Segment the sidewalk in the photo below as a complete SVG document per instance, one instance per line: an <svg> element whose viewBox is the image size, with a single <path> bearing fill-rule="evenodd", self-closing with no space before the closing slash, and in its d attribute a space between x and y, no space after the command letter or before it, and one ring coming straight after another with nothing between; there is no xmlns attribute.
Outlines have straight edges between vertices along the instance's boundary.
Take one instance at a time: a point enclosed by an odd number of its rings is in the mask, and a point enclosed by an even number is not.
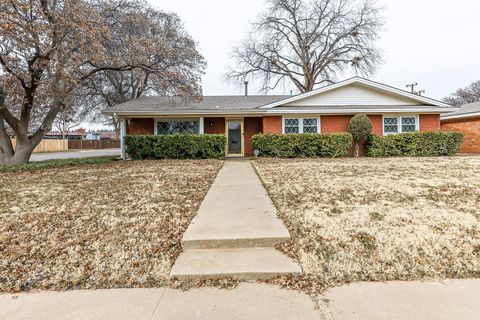
<svg viewBox="0 0 480 320"><path fill-rule="evenodd" d="M206 279L228 277L245 280L268 279L279 275L300 274L302 269L296 262L279 251L275 249L275 245L290 239L290 235L282 220L278 218L276 209L249 161L241 160L226 160L201 205L196 216L187 229L182 238L182 246L184 250L177 259L171 271L171 276L179 278L198 279Z"/></svg>
<svg viewBox="0 0 480 320"><path fill-rule="evenodd" d="M30 161L40 161L51 160L63 159L86 158L97 157L112 156L116 156L120 157L120 149L103 149L99 150L95 150L73 151L62 152L42 153L32 154Z"/></svg>
<svg viewBox="0 0 480 320"><path fill-rule="evenodd" d="M0 319L5 320L101 320L165 320L169 319L184 320L227 320L279 320L283 319L294 320L309 320L320 319L310 298L304 294L286 290L282 290L277 287L263 284L242 284L232 290L221 290L213 288L205 288L193 289L186 292L170 289L122 289L87 291L49 292L34 294L21 294L14 298L10 295L0 295Z"/></svg>
<svg viewBox="0 0 480 320"><path fill-rule="evenodd" d="M330 289L326 294L326 298L330 301L330 306L335 320L355 320L360 319L379 320L480 320L480 279L467 279L465 280L446 280L438 282L422 282L418 281L406 282L395 281L391 282L360 282Z"/></svg>

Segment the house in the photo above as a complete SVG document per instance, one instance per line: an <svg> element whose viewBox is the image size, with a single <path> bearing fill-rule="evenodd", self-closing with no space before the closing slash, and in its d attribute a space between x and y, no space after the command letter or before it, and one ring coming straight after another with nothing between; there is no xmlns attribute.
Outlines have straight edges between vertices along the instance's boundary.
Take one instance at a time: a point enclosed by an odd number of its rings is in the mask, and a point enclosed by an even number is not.
<svg viewBox="0 0 480 320"><path fill-rule="evenodd" d="M84 132L74 131L76 132L69 132L65 134L65 139L70 140L82 140L84 135ZM52 131L47 133L46 132L44 139L63 139L63 136L61 132L56 131Z"/></svg>
<svg viewBox="0 0 480 320"><path fill-rule="evenodd" d="M86 132L84 136L84 140L92 141L96 141L100 140L100 132L90 131L88 132Z"/></svg>
<svg viewBox="0 0 480 320"><path fill-rule="evenodd" d="M464 133L464 142L461 147L459 152L466 153L480 154L480 101L478 102L472 103L461 106L457 111L451 113L443 114L441 117L441 126L442 130L452 131L456 131Z"/></svg>
<svg viewBox="0 0 480 320"><path fill-rule="evenodd" d="M251 141L253 135L259 133L287 134L292 133L324 133L347 132L350 119L354 114L365 114L370 117L374 134L381 135L395 134L405 132L440 130L440 115L458 110L456 108L438 101L366 79L355 77L314 91L294 96L206 96L199 102L185 102L179 98L157 97L144 97L121 104L107 110L104 114L118 117L121 122L121 140L126 135L147 135L184 133L203 134L225 134L227 138L226 157L250 156L254 154ZM125 156L123 144L121 155Z"/></svg>
<svg viewBox="0 0 480 320"><path fill-rule="evenodd" d="M117 140L117 136L115 131L101 131L100 134L100 140Z"/></svg>

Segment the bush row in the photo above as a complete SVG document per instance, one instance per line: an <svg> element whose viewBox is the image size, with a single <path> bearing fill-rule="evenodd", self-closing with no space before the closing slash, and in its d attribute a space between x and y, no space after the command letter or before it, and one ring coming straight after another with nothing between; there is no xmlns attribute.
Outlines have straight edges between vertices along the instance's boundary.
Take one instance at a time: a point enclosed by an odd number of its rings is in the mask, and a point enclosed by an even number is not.
<svg viewBox="0 0 480 320"><path fill-rule="evenodd" d="M334 134L288 134L284 135L280 134L258 134L253 136L252 140L253 148L258 151L258 156L263 157L276 157L285 158L308 157L321 157L326 158L343 157L348 154L348 150L352 144L352 135L348 133L338 133Z"/></svg>
<svg viewBox="0 0 480 320"><path fill-rule="evenodd" d="M207 135L183 134L181 135L167 135L145 136L126 136L124 139L126 152L131 158L136 160L145 159L207 159L211 158L218 159L224 158L225 154L226 138L224 135Z"/></svg>
<svg viewBox="0 0 480 320"><path fill-rule="evenodd" d="M440 131L438 132L418 132L384 136L379 136L371 135L367 142L367 155L370 157L389 157L396 156L419 157L425 157L448 156L454 155L458 152L463 141L463 133Z"/></svg>

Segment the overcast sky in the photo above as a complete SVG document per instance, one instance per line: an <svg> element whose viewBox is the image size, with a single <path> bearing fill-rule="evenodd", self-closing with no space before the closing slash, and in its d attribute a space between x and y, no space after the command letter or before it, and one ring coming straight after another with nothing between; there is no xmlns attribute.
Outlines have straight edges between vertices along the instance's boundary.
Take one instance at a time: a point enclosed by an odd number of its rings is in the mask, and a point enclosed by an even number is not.
<svg viewBox="0 0 480 320"><path fill-rule="evenodd" d="M386 8L384 13L386 20L385 29L378 44L384 54L384 61L375 75L371 79L404 89L406 84L415 81L419 83L421 89L425 89L429 97L440 99L458 88L480 79L480 1L472 0L382 0L378 2ZM230 54L233 47L246 36L250 24L264 9L264 0L147 0L158 9L176 12L183 20L187 30L199 44L200 51L209 63L203 81L204 95L242 94L242 89L223 82L222 77L231 61ZM255 93L259 87L251 84L250 92ZM283 93L283 89L275 93ZM347 78L353 75L344 75Z"/></svg>

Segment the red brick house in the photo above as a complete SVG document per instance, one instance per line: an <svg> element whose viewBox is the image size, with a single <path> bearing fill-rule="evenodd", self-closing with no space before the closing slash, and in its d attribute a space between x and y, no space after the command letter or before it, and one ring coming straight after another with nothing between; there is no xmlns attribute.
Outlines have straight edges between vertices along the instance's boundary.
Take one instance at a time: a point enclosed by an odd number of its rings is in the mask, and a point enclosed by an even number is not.
<svg viewBox="0 0 480 320"><path fill-rule="evenodd" d="M254 152L251 143L252 135L259 133L275 133L279 134L300 133L323 133L346 132L351 117L356 114L365 114L370 117L373 127L373 132L378 135L394 134L403 132L440 130L440 115L458 110L442 102L361 78L356 77L310 92L294 96L206 96L199 102L185 102L178 98L164 97L144 97L121 104L107 110L105 114L118 117L121 121L121 137L128 135L146 135L179 133L212 134L225 134L228 140L226 156L252 156Z"/></svg>
<svg viewBox="0 0 480 320"><path fill-rule="evenodd" d="M460 107L460 109L454 112L442 115L441 118L441 130L462 132L464 135L464 142L461 147L460 152L465 153L480 154L480 101L475 103L467 104Z"/></svg>

